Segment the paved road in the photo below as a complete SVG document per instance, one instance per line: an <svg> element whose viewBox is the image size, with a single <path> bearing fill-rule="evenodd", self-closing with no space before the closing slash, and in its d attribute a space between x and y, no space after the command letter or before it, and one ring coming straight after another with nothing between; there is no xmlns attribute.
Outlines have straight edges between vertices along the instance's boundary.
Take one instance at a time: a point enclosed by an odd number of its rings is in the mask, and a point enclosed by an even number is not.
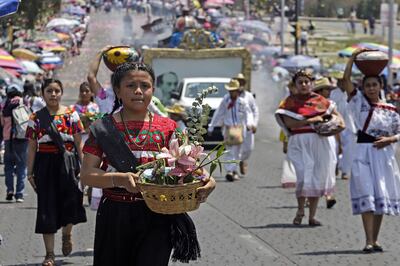
<svg viewBox="0 0 400 266"><path fill-rule="evenodd" d="M290 265L399 265L398 251L400 247L398 232L400 222L398 218L385 218L381 237L381 241L386 251L382 254L363 255L360 251L364 244L364 239L360 218L351 215L348 193L348 185L346 181L338 180L337 189L338 204L331 210L327 210L323 201L319 205L318 216L325 226L317 228L310 228L306 226L295 227L290 224L297 208L293 189L283 189L280 185L281 164L282 160L281 145L277 142L278 130L271 113L284 93L273 84L265 69L253 73L253 89L257 95L257 101L260 107L261 119L256 141L256 147L252 157L248 176L237 182L231 183L225 182L223 176L217 176L217 188L208 201L192 214L197 227L202 250L202 259L189 265L207 266L211 265L224 266L250 266L263 265L267 266ZM24 204L5 203L5 186L0 185L0 233L4 239L4 244L0 248L0 265L37 265L43 260L44 248L41 237L33 233L34 229L36 206L36 198L31 188L27 187ZM65 95L65 102L73 102L77 94L77 85L84 79L88 61L94 52L91 48L98 48L108 43L118 43L120 36L117 29L121 24L121 17L115 13L106 18L99 15L94 15L87 40L82 50L84 55L72 59L60 75L67 84L71 84ZM57 265L92 265L92 254L95 213L87 208L88 223L75 226L73 233L74 251L69 257L63 257L61 251L61 234L57 235L56 244ZM106 81L110 74L104 69L100 71L101 79ZM4 177L0 175L0 184L4 183ZM183 264L170 263L175 266Z"/></svg>

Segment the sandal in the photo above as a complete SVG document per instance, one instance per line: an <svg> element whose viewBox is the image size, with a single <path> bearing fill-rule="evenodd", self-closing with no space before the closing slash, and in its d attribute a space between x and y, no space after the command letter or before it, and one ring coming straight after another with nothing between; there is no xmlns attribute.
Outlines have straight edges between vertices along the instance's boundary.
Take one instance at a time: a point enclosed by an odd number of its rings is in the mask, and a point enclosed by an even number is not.
<svg viewBox="0 0 400 266"><path fill-rule="evenodd" d="M383 250L382 246L377 243L376 243L372 245L373 247L373 251L379 252L383 252Z"/></svg>
<svg viewBox="0 0 400 266"><path fill-rule="evenodd" d="M73 244L71 238L71 234L67 235L63 235L62 238L62 252L64 256L68 256L72 251L72 248Z"/></svg>
<svg viewBox="0 0 400 266"><path fill-rule="evenodd" d="M301 225L303 217L304 217L304 214L301 214L297 212L295 217L293 221L293 224L296 225Z"/></svg>
<svg viewBox="0 0 400 266"><path fill-rule="evenodd" d="M373 245L367 244L362 251L366 254L372 253L374 250L374 249Z"/></svg>
<svg viewBox="0 0 400 266"><path fill-rule="evenodd" d="M309 226L322 226L322 223L314 218L313 219L309 219Z"/></svg>
<svg viewBox="0 0 400 266"><path fill-rule="evenodd" d="M55 260L55 256L54 252L47 252L44 260L42 263L42 266L56 266Z"/></svg>

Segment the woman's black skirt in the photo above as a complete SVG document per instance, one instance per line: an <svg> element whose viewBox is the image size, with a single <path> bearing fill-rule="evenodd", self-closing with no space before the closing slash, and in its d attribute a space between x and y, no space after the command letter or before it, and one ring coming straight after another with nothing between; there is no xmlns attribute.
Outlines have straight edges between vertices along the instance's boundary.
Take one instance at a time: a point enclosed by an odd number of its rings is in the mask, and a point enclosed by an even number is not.
<svg viewBox="0 0 400 266"><path fill-rule="evenodd" d="M100 204L97 212L94 251L94 266L124 265L137 266L164 266L168 264L172 248L171 241L171 224L168 215L161 215L150 211L143 201L129 202L117 202L103 197Z"/></svg>
<svg viewBox="0 0 400 266"><path fill-rule="evenodd" d="M75 224L87 222L85 210L83 207L83 194L72 179L65 176L61 175L62 164L64 163L62 154L48 153L37 152L35 158L34 173L37 189L38 203L36 224L35 233L46 234L56 233L58 229L69 224Z"/></svg>

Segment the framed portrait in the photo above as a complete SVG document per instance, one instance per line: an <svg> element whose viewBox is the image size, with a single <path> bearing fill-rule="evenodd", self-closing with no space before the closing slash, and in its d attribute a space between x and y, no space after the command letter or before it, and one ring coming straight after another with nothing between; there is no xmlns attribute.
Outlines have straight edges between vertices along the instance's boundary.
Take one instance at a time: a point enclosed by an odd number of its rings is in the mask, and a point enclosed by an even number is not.
<svg viewBox="0 0 400 266"><path fill-rule="evenodd" d="M153 48L144 50L144 62L152 66L155 72L156 78L155 84L156 88L155 96L159 98L164 103L168 102L168 98L172 90L176 89L179 83L183 78L196 77L224 77L231 78L237 76L238 73L243 73L247 82L245 86L248 91L251 87L251 54L244 48L221 48L193 50L187 50L172 48Z"/></svg>

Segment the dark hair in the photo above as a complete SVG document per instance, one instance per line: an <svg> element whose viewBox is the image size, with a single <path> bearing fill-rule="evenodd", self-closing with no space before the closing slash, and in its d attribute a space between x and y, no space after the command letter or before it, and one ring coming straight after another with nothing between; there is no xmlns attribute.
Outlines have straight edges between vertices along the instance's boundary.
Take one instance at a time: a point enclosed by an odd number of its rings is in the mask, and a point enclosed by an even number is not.
<svg viewBox="0 0 400 266"><path fill-rule="evenodd" d="M380 85L382 86L384 85L384 81L383 80L380 76L376 75L372 75L374 76L364 76L362 80L362 87L364 87L364 85L367 79L369 78L373 78L377 79Z"/></svg>
<svg viewBox="0 0 400 266"><path fill-rule="evenodd" d="M292 79L293 83L296 83L296 80L300 77L305 77L311 80L312 82L314 79L314 78L310 72L303 69L302 69L298 71L293 75Z"/></svg>
<svg viewBox="0 0 400 266"><path fill-rule="evenodd" d="M175 76L175 77L178 81L178 77L176 73L174 72L173 72L169 71L171 72L166 72L158 76L157 75L156 84L157 87L161 86L161 85L164 81L163 79L165 75L171 75Z"/></svg>
<svg viewBox="0 0 400 266"><path fill-rule="evenodd" d="M52 83L57 83L60 87L63 94L63 85L61 81L57 79L49 78L51 79L45 79L43 83L41 89L43 95L44 93L45 88L49 86Z"/></svg>
<svg viewBox="0 0 400 266"><path fill-rule="evenodd" d="M86 87L90 88L89 83L86 81L85 81L81 83L79 87L80 90L82 87Z"/></svg>
<svg viewBox="0 0 400 266"><path fill-rule="evenodd" d="M115 89L120 87L121 80L123 79L128 72L133 71L142 71L146 72L151 76L152 80L152 85L154 85L155 79L155 75L153 69L148 65L144 63L140 62L127 62L129 63L124 63L118 66L114 73L111 76L111 82L114 93L115 95ZM114 105L113 109L111 113L114 113L121 105L121 104L120 100L116 97L115 98Z"/></svg>

